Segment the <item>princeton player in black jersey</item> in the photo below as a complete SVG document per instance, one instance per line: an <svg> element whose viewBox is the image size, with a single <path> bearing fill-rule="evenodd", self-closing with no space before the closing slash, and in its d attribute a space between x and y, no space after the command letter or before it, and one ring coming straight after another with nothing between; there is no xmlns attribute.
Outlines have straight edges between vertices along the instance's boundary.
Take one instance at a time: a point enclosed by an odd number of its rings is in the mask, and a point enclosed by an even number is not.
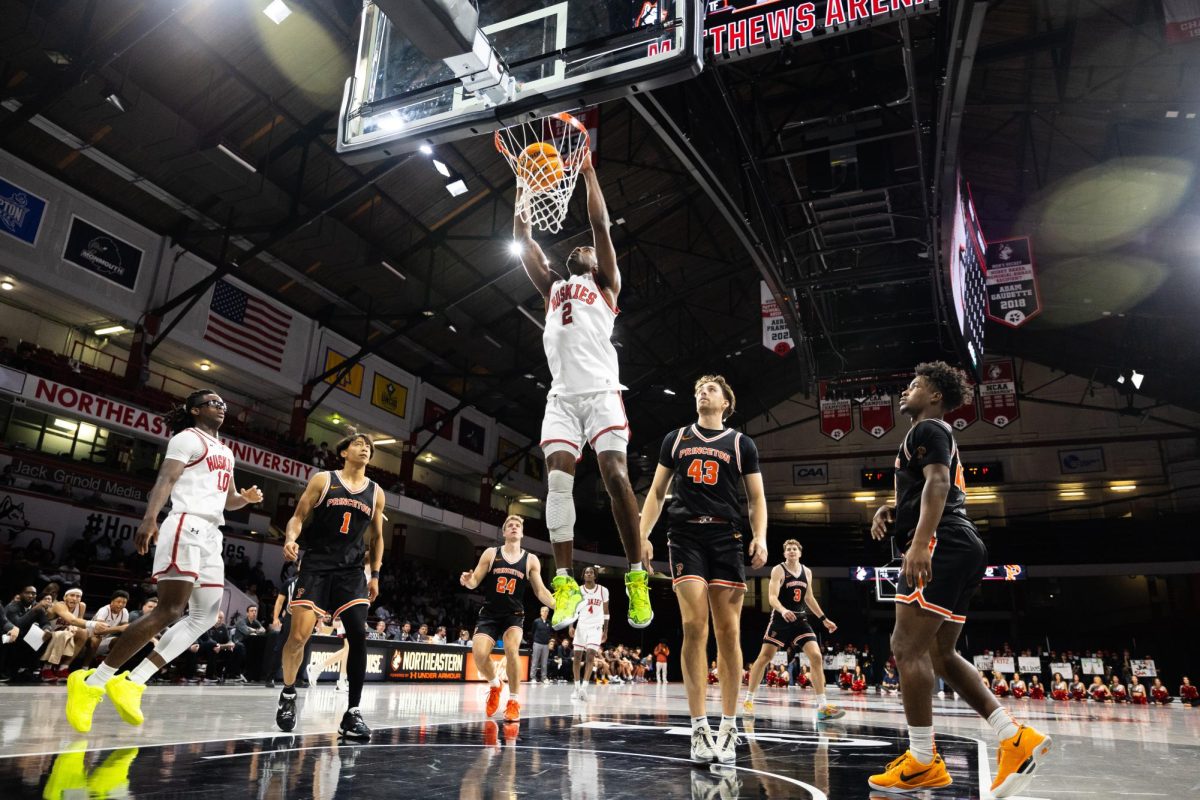
<svg viewBox="0 0 1200 800"><path fill-rule="evenodd" d="M1051 750L1051 738L1014 720L980 680L975 667L958 653L956 645L966 619L969 600L984 576L988 554L965 510L965 486L962 467L952 427L941 418L962 404L971 391L963 373L942 361L917 365L914 378L901 395L899 410L913 421L895 460L895 508L885 505L875 513L870 533L876 540L886 537L890 525L905 549L896 598L896 621L890 644L899 670L904 709L909 731L909 750L891 762L883 773L869 777L869 785L876 790L907 792L949 785L953 781L934 745L932 698L936 672L995 730L998 743L998 771L991 790L995 797L1010 797L1026 788L1040 759Z"/></svg>
<svg viewBox="0 0 1200 800"><path fill-rule="evenodd" d="M289 609L293 618L283 657L284 686L280 696L276 719L279 729L290 732L296 725L296 697L295 684L307 643L317 619L327 614L342 618L348 645L347 666L349 701L338 732L347 739L369 740L371 732L362 719L359 707L366 670L366 622L368 607L378 594L378 581L383 555L383 528L384 492L365 473L374 445L366 435L350 435L337 444L335 451L345 464L341 470L316 473L308 483L287 526L284 557L291 562L299 558L301 541L305 550Z"/></svg>
<svg viewBox="0 0 1200 800"><path fill-rule="evenodd" d="M553 610L555 600L542 581L538 556L520 547L523 536L523 518L517 515L509 515L502 526L503 546L485 548L474 570L461 573L460 584L469 589L480 587L484 600L472 640L473 656L478 673L489 681L489 689L485 708L488 718L498 711L501 695L500 676L491 657L496 641L503 641L510 696L503 716L507 722L517 722L521 716L518 695L520 683L518 654L523 633L524 617L524 593L527 585L532 588L539 601Z"/></svg>
<svg viewBox="0 0 1200 800"><path fill-rule="evenodd" d="M811 611L830 633L836 632L838 626L823 614L812 590L812 574L810 569L800 563L802 549L798 540L788 539L783 543L784 561L772 568L769 595L772 612L764 635L759 656L751 667L744 709L747 714L753 714L755 693L768 666L779 649L802 647L811 665L813 684L816 695L816 718L819 723L843 717L845 712L828 702L825 692L825 682L822 656L816 635L808 621L807 610Z"/></svg>
<svg viewBox="0 0 1200 800"><path fill-rule="evenodd" d="M682 612L683 634L681 660L692 723L691 753L693 761L731 763L736 759L737 730L736 715L743 660L740 642L740 618L745 590L746 528L739 491L744 487L749 511L751 565L756 568L765 564L767 511L756 447L751 438L723 425L735 409L735 394L722 376L707 375L695 382L696 423L669 433L661 447L658 467L641 512L641 534L647 559L654 555L649 537L661 513L668 488L672 486L672 499L668 505L668 546L674 590ZM721 725L714 743L704 707L707 681L706 656L710 612L716 637L722 710Z"/></svg>

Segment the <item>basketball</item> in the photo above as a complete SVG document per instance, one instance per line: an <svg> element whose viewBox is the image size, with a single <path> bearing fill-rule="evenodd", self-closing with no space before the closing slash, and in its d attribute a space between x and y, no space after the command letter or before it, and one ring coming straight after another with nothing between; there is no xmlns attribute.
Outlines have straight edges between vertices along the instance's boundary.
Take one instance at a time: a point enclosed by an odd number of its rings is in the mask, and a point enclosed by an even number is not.
<svg viewBox="0 0 1200 800"><path fill-rule="evenodd" d="M532 192L543 192L551 190L564 176L563 163L558 151L553 145L543 142L535 142L524 149L518 159L517 168L518 176Z"/></svg>

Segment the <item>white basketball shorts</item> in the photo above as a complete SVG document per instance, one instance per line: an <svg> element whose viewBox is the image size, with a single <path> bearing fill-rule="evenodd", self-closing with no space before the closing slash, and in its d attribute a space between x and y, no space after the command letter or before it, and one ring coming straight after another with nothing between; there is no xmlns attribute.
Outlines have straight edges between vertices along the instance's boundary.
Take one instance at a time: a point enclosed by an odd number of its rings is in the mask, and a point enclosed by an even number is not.
<svg viewBox="0 0 1200 800"><path fill-rule="evenodd" d="M562 451L574 453L577 461L581 459L584 445L590 445L595 452L614 451L625 452L629 441L629 426L620 392L606 391L569 396L555 395L548 396L541 432L540 445L545 456Z"/></svg>
<svg viewBox="0 0 1200 800"><path fill-rule="evenodd" d="M596 623L592 624L578 624L575 631L575 638L573 644L573 649L589 649L597 652L601 650L603 627L602 623Z"/></svg>
<svg viewBox="0 0 1200 800"><path fill-rule="evenodd" d="M223 537L219 527L206 520L190 513L170 514L159 527L159 534L155 551L152 577L154 581L173 579L189 580L202 587L224 587Z"/></svg>

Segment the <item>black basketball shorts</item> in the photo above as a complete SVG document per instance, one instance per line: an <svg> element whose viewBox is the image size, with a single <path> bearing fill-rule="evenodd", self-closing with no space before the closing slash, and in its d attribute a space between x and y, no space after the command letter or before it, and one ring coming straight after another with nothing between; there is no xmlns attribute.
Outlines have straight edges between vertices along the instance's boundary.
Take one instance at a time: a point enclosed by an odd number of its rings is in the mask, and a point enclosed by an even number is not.
<svg viewBox="0 0 1200 800"><path fill-rule="evenodd" d="M289 609L311 609L319 615L330 614L336 619L348 608L358 605L369 605L366 577L363 568L359 567L330 570L305 569L302 565L297 578Z"/></svg>
<svg viewBox="0 0 1200 800"><path fill-rule="evenodd" d="M524 621L524 613L495 613L484 607L480 611L474 633L476 635L484 635L496 642L502 642L504 634L509 629L514 627L523 629Z"/></svg>
<svg viewBox="0 0 1200 800"><path fill-rule="evenodd" d="M699 581L708 586L741 589L746 589L745 566L745 544L743 531L723 522L702 524L682 524L670 527L668 533L668 549L673 585L677 586L686 581Z"/></svg>
<svg viewBox="0 0 1200 800"><path fill-rule="evenodd" d="M784 648L800 646L809 641L816 641L816 636L805 614L797 613L795 621L787 622L779 612L773 610L762 638L763 644L769 644L778 648Z"/></svg>
<svg viewBox="0 0 1200 800"><path fill-rule="evenodd" d="M959 523L941 524L930 544L932 555L931 580L923 586L911 587L902 573L897 584L896 602L914 605L954 623L964 623L970 599L982 581L987 565L987 549L971 525Z"/></svg>

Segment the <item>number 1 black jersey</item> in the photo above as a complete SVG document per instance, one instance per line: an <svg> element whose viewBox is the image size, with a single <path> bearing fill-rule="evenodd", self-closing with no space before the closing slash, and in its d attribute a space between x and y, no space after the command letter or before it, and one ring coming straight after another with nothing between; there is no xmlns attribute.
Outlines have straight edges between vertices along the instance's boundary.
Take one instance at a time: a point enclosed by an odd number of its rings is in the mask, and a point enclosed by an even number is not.
<svg viewBox="0 0 1200 800"><path fill-rule="evenodd" d="M674 470L671 491L672 497L667 506L669 524L685 523L692 519L708 517L740 526L744 518L744 507L740 491L743 476L760 472L758 452L752 438L732 429L712 430L693 424L669 434L661 447L659 464Z"/></svg>
<svg viewBox="0 0 1200 800"><path fill-rule="evenodd" d="M357 492L351 491L341 480L336 471L329 471L329 485L319 499L302 531L299 541L304 550L302 568L306 570L334 570L353 567L364 568L367 535L373 516L377 484L368 479L365 486Z"/></svg>

